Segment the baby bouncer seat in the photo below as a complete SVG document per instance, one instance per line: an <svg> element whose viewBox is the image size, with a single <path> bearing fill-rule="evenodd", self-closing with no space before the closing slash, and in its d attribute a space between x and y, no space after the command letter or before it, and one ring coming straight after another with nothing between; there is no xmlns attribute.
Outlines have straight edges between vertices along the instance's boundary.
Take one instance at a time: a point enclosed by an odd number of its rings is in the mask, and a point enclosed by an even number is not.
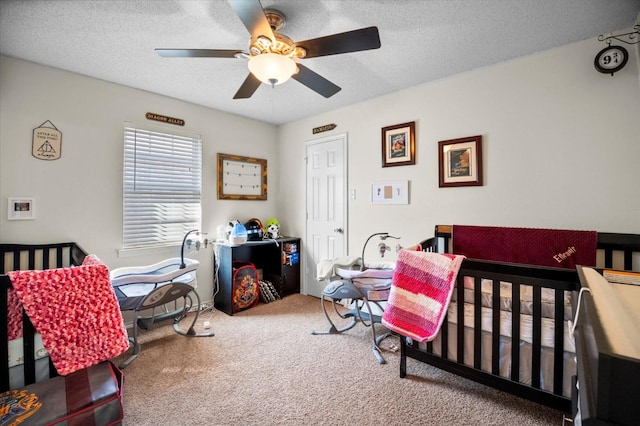
<svg viewBox="0 0 640 426"><path fill-rule="evenodd" d="M394 268L387 268L367 269L363 270L342 268L335 268L336 276L324 289L321 296L321 305L324 313L330 325L329 329L325 331L312 331L313 335L330 334L339 334L351 329L359 322L371 329L372 337L372 348L374 355L380 364L386 363L380 352L379 343L391 333L377 334L375 325L381 322L382 313L384 309L381 302L388 300ZM332 314L342 319L352 319L344 326L339 328L332 319ZM345 299L351 309L342 313L338 306ZM328 301L331 302L333 313L328 312L326 306Z"/></svg>
<svg viewBox="0 0 640 426"><path fill-rule="evenodd" d="M170 258L158 263L146 266L117 268L111 271L110 278L120 306L120 311L133 311L132 334L129 339L133 346L133 353L118 367L122 369L129 365L139 354L141 350L141 346L138 340L138 328L149 329L152 325L173 318L173 327L176 332L185 336L209 337L214 335L213 332L201 334L196 333L194 326L199 317L201 301L198 294L195 290L196 278L196 271L199 265L198 261L186 258ZM186 332L178 325L195 305L195 314ZM160 309L162 313L156 314L156 308ZM150 309L151 315L146 314Z"/></svg>

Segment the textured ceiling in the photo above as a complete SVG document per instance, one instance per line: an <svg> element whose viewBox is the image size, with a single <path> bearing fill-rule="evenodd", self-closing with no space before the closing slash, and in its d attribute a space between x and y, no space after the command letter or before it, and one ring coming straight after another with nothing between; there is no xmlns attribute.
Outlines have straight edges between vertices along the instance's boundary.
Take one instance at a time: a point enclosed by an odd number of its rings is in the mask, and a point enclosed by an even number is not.
<svg viewBox="0 0 640 426"><path fill-rule="evenodd" d="M287 23L281 32L294 40L304 40L370 26L379 27L381 49L302 60L303 64L343 89L328 100L294 80L272 88L263 84L250 99L234 100L234 95L248 74L246 59L190 58L160 58L153 48L247 49L250 35L225 0L0 0L0 53L34 62L276 124L283 124L427 82L563 45L632 27L640 13L640 0L314 0L261 0L262 7L278 9L286 15Z"/></svg>

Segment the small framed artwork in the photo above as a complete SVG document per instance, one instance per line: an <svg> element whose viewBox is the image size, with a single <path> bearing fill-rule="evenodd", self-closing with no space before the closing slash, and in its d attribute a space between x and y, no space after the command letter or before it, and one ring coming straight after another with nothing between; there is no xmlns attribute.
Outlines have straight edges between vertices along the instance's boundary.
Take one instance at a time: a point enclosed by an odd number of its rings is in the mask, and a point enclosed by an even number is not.
<svg viewBox="0 0 640 426"><path fill-rule="evenodd" d="M371 199L373 204L409 204L408 187L408 180L404 180L400 181L377 182L372 184L372 190Z"/></svg>
<svg viewBox="0 0 640 426"><path fill-rule="evenodd" d="M35 219L35 198L8 198L8 220L28 220Z"/></svg>
<svg viewBox="0 0 640 426"><path fill-rule="evenodd" d="M439 187L445 187L476 186L483 186L482 159L482 135L443 141L438 142L439 174Z"/></svg>
<svg viewBox="0 0 640 426"><path fill-rule="evenodd" d="M382 128L382 167L413 165L415 164L415 122L410 122Z"/></svg>
<svg viewBox="0 0 640 426"><path fill-rule="evenodd" d="M217 153L217 171L218 175L217 190L217 195L218 199L246 200L267 200L267 160L241 156Z"/></svg>

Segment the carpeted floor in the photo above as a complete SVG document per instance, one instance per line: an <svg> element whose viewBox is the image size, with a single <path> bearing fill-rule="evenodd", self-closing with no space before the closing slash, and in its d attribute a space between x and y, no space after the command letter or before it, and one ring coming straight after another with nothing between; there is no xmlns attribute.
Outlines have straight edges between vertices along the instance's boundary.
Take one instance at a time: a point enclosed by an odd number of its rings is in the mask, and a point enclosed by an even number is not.
<svg viewBox="0 0 640 426"><path fill-rule="evenodd" d="M125 425L397 425L418 424L441 425L549 425L562 423L562 413L474 383L413 360L408 361L409 377L399 378L398 340L393 336L382 343L387 364L379 365L371 350L370 329L360 324L342 335L312 335L311 330L324 330L329 327L317 298L297 294L231 316L215 311L202 312L197 329L202 333L204 320L210 322L214 337L185 337L174 333L170 322L141 334L142 352L125 370L124 399ZM122 362L123 355L113 361Z"/></svg>

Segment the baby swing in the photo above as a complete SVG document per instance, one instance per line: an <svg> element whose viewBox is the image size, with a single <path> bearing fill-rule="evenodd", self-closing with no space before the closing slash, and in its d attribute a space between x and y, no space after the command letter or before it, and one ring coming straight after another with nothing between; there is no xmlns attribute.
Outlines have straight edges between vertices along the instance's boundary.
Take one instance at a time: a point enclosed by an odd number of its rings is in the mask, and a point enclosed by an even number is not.
<svg viewBox="0 0 640 426"><path fill-rule="evenodd" d="M387 300L390 290L394 269L392 264L387 263L367 268L364 262L364 252L367 244L372 237L379 235L382 241L379 245L379 249L382 256L389 247L383 242L388 238L400 239L385 233L375 233L366 240L363 248L362 257L348 267L334 266L330 283L324 289L321 296L321 305L325 316L331 327L325 331L312 331L313 335L339 334L351 329L360 321L364 326L371 328L372 336L372 348L374 355L380 364L386 363L380 352L379 343L391 334L389 333L377 335L375 324L380 323L384 309L381 303ZM336 316L342 319L352 318L344 327L338 329L326 307L329 300ZM340 311L337 305L344 300L348 301L349 310L345 312Z"/></svg>
<svg viewBox="0 0 640 426"><path fill-rule="evenodd" d="M196 271L199 265L198 261L192 259L184 258L184 246L189 234L196 231L190 231L184 237L180 258L170 258L152 265L133 267L125 267L112 270L110 276L111 282L118 300L121 311L133 311L132 335L128 338L134 347L133 354L118 366L123 369L131 363L139 354L141 350L141 346L138 340L138 328L149 329L152 325L173 318L173 328L177 333L185 336L202 337L214 336L213 332L200 334L196 333L194 327L199 317L201 302L198 294L195 290L196 284ZM185 318L195 305L195 315L186 332L181 329L179 325L180 321ZM151 316L141 316L141 312L151 310ZM156 314L156 308L163 310L160 314Z"/></svg>

